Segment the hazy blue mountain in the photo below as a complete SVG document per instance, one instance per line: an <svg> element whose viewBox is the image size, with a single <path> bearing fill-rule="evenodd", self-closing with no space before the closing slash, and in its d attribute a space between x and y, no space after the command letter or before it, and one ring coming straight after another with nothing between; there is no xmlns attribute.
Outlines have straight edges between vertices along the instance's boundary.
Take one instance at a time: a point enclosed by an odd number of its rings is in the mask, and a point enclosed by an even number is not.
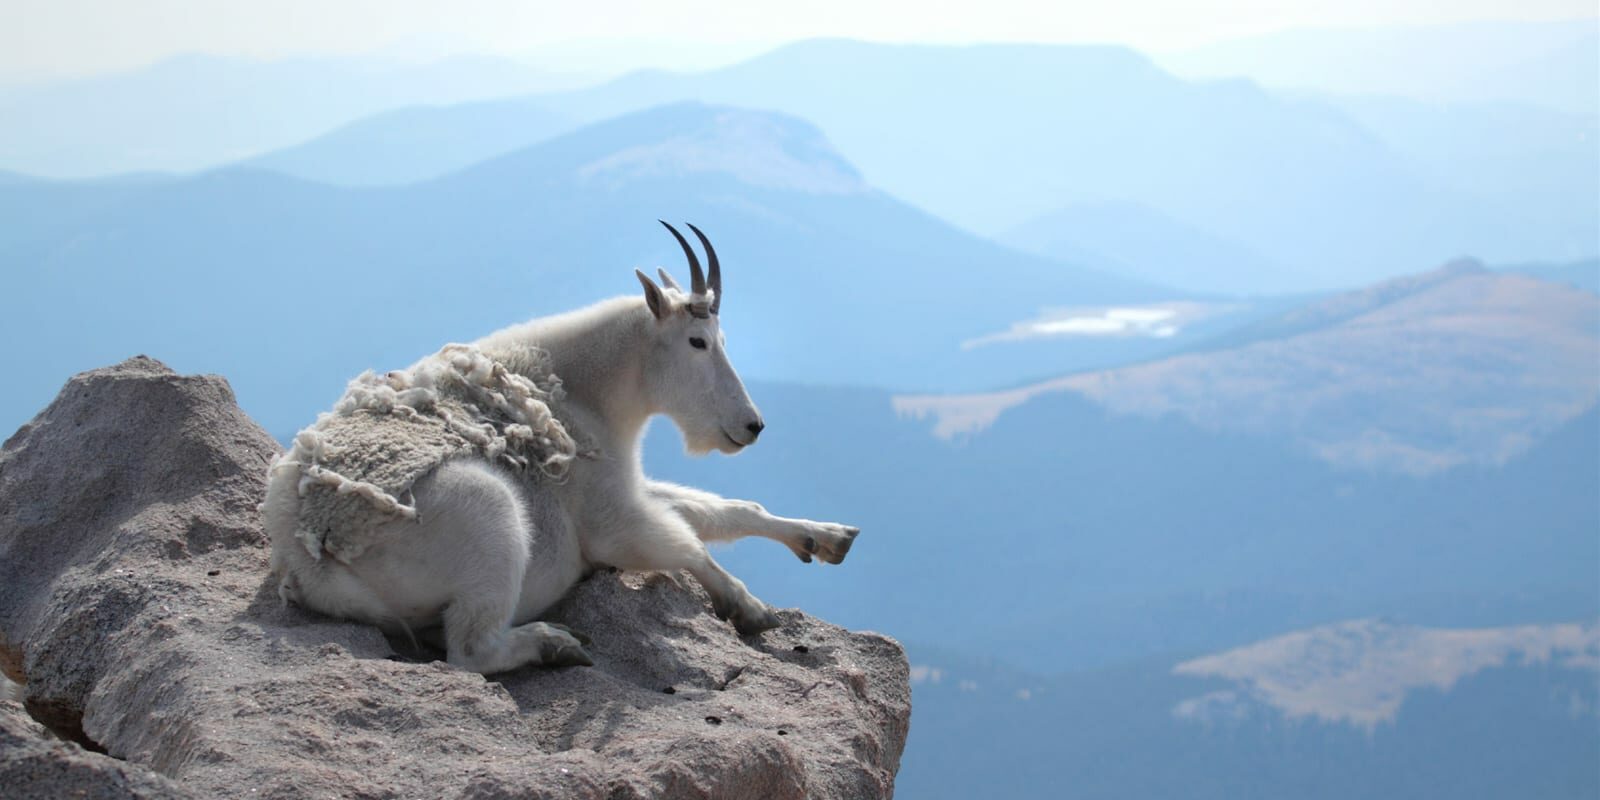
<svg viewBox="0 0 1600 800"><path fill-rule="evenodd" d="M1343 111L1426 172L1495 207L1497 216L1509 224L1541 224L1535 217L1550 214L1552 208L1564 209L1565 231L1557 225L1550 226L1551 243L1571 258L1594 254L1600 242L1593 220L1600 219L1600 107L1580 113L1551 110L1526 104L1502 103L1442 104L1379 96L1330 96L1321 98ZM1600 73L1600 51L1590 55L1590 77ZM1496 260L1515 258L1516 254L1503 252ZM1600 105L1600 87L1590 97Z"/></svg>
<svg viewBox="0 0 1600 800"><path fill-rule="evenodd" d="M1399 273L1467 251L1491 259L1588 257L1600 239L1600 222L1581 208L1567 208L1564 196L1524 195L1515 199L1537 220L1506 219L1504 207L1432 174L1331 105L1276 96L1242 80L1196 83L1176 79L1133 51L1112 47L1036 46L887 46L844 41L815 41L792 45L748 62L698 76L640 74L589 90L541 100L572 114L604 114L650 100L679 97L783 109L816 123L874 183L951 221L985 232L1001 231L1062 207L1083 203L1134 202L1292 268L1272 290L1348 285ZM1573 251L1573 228L1592 232Z"/></svg>
<svg viewBox="0 0 1600 800"><path fill-rule="evenodd" d="M245 165L273 170L290 176L348 186L374 186L402 184L440 176L531 145L578 127L573 121L532 104L520 103L482 102L441 107L410 107L386 112L354 122L310 140L248 160Z"/></svg>
<svg viewBox="0 0 1600 800"><path fill-rule="evenodd" d="M0 207L28 215L26 225L6 226L0 254L13 307L0 321L0 331L19 342L39 331L54 331L53 347L13 350L5 367L17 383L0 406L0 427L21 424L73 372L143 351L168 359L180 370L227 372L249 411L275 432L304 424L362 369L402 366L450 341L470 340L506 324L638 290L630 269L660 264L683 273L683 256L655 219L693 220L712 235L727 266L725 318L736 358L754 377L939 389L975 388L1169 349L1169 341L1044 342L1000 350L965 351L960 343L1000 329L1050 304L1135 302L1168 298L1171 293L999 247L959 231L870 187L809 125L783 116L688 104L621 117L431 182L381 189L349 189L309 183L262 170L227 170L152 185L29 183L0 187Z"/></svg>
<svg viewBox="0 0 1600 800"><path fill-rule="evenodd" d="M898 398L896 403L907 412L932 418L939 434L953 437L977 431L1041 396L1066 392L1089 398L1119 413L1150 417L1181 416L1207 429L1276 437L1334 464L1419 475L1467 463L1500 464L1600 401L1600 299L1594 293L1525 276L1491 272L1476 262L1462 261L1432 272L1330 296L1281 315L1238 327L1214 341L1166 359L1069 376L1026 387L962 397L936 396Z"/></svg>
<svg viewBox="0 0 1600 800"><path fill-rule="evenodd" d="M1506 271L1529 275L1553 282L1561 283L1592 292L1600 293L1600 259L1588 259L1564 264L1535 263L1504 266Z"/></svg>
<svg viewBox="0 0 1600 800"><path fill-rule="evenodd" d="M1160 54L1157 61L1181 75L1197 77L1249 77L1270 86L1316 89L1340 93L1398 95L1434 102L1506 102L1530 104L1593 115L1600 109L1600 18L1588 18L1545 22L1505 21L1336 29L1296 29L1219 42L1186 51Z"/></svg>
<svg viewBox="0 0 1600 800"><path fill-rule="evenodd" d="M144 170L187 171L242 159L308 138L355 119L387 109L423 103L456 102L573 85L563 79L499 59L456 58L421 66L370 59L291 59L267 62L188 54L128 72L14 88L0 95L0 167L31 174L76 178Z"/></svg>
<svg viewBox="0 0 1600 800"><path fill-rule="evenodd" d="M1070 207L1048 214L1004 233L996 238L1021 249L1074 263L1094 266L1109 272L1203 293L1257 294L1269 287L1284 286L1286 267L1271 262L1242 245L1220 239L1146 207L1129 203L1105 203Z"/></svg>
<svg viewBox="0 0 1600 800"><path fill-rule="evenodd" d="M1600 61L1600 19L1587 19L1588 33L1577 37L1563 45L1505 66L1495 65L1479 69L1460 80L1461 93L1470 97L1494 97L1513 98L1569 111L1595 113L1600 110L1600 72L1594 68Z"/></svg>
<svg viewBox="0 0 1600 800"><path fill-rule="evenodd" d="M1574 256L1600 248L1592 221L1600 217L1600 116L1508 103L1432 103L1391 96L1303 94L1306 99L1336 107L1435 180L1476 198L1508 224L1549 214L1551 206L1568 210L1561 216L1571 227L1548 226L1551 245ZM1144 207L1122 202L1071 207L1043 216L998 237L1026 250L1178 287L1246 294L1281 285L1285 265L1272 263L1237 242L1225 241ZM1499 258L1515 258L1515 253L1502 251Z"/></svg>
<svg viewBox="0 0 1600 800"><path fill-rule="evenodd" d="M1178 79L1131 50L1117 47L995 45L967 47L890 45L821 39L795 44L740 64L700 74L637 73L591 89L507 100L503 112L477 106L459 111L464 122L445 122L455 109L421 112L412 124L458 131L462 143L486 134L465 132L472 118L545 112L590 121L665 102L691 100L782 110L816 123L873 185L971 230L996 234L1066 207L1139 208L1134 218L1112 220L1111 229L1137 230L1160 217L1190 231L1174 243L1201 238L1256 254L1247 260L1269 266L1257 291L1291 291L1362 283L1468 252L1496 261L1592 257L1600 231L1589 199L1573 206L1567 189L1546 191L1516 170L1474 166L1466 175L1439 172L1435 161L1418 161L1327 101L1276 95L1244 80L1193 82ZM1523 159L1566 169L1561 188L1582 185L1592 153L1568 160L1567 149ZM1164 270L1181 271L1183 253L1166 253ZM396 159L396 180L417 175L405 159ZM1203 262L1185 285L1203 285Z"/></svg>
<svg viewBox="0 0 1600 800"><path fill-rule="evenodd" d="M1241 682L1174 670L1178 657L1154 658L1105 670L1046 677L1020 672L959 652L912 645L916 719L897 783L898 792L917 798L1013 796L1249 798L1450 797L1591 797L1600 792L1593 756L1600 751L1600 660L1592 616L1589 623L1446 631L1367 619L1300 631L1193 661L1250 661ZM1397 705L1377 725L1363 726L1345 715L1362 713L1374 693ZM1330 713L1291 715L1270 702L1287 693L1306 707Z"/></svg>
<svg viewBox="0 0 1600 800"><path fill-rule="evenodd" d="M0 174L0 217L7 222L0 226L0 253L5 247L71 235L76 226L92 221L100 214L116 208L145 195L173 178L157 174L128 174L86 181L66 181L35 178L14 173ZM5 282L20 289L29 270L20 256L16 262L0 262Z"/></svg>

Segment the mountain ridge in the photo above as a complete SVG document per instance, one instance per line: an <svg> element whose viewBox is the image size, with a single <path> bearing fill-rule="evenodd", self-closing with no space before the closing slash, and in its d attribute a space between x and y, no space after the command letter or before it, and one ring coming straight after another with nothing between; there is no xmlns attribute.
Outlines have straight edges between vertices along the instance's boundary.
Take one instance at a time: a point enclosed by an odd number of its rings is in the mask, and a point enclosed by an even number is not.
<svg viewBox="0 0 1600 800"><path fill-rule="evenodd" d="M899 396L895 408L911 418L932 420L934 433L947 438L982 430L1008 411L1049 393L1070 392L1086 397L1116 413L1152 417L1177 414L1205 427L1257 435L1288 436L1330 463L1350 468L1425 474L1471 462L1497 463L1524 449L1541 434L1595 407L1600 391L1600 298L1581 290L1528 277L1490 272L1476 261L1458 260L1437 270L1339 294L1237 330L1173 357L1108 370L1071 375L1009 391L967 396ZM1381 415L1374 414L1379 395L1384 398Z"/></svg>
<svg viewBox="0 0 1600 800"><path fill-rule="evenodd" d="M141 170L183 171L205 169L251 157L376 112L420 102L459 101L564 84L556 78L503 59L458 57L420 65L361 58L290 58L273 62L187 53L125 72L53 81L0 94L0 120L28 120L28 125L0 125L0 166L63 178L78 178Z"/></svg>
<svg viewBox="0 0 1600 800"><path fill-rule="evenodd" d="M1135 204L1251 252L1272 268L1255 273L1276 280L1257 291L1292 291L1368 282L1467 251L1492 260L1587 257L1600 230L1567 189L1553 194L1517 169L1491 169L1483 159L1454 160L1483 175L1454 172L1394 146L1331 101L1272 93L1245 79L1187 81L1167 73L1141 53L1113 46L1021 45L950 46L873 44L846 40L801 41L731 66L698 73L639 72L587 89L525 96L502 102L505 115L519 108L592 122L644 107L685 100L779 110L816 124L870 183L971 231L993 233L1073 205ZM1548 157L1528 155L1529 163L1582 189L1571 153ZM450 109L439 109L429 126L449 127ZM1425 123L1433 112L1417 105ZM1196 265L1193 284L1205 281ZM1402 133L1422 123L1395 126Z"/></svg>

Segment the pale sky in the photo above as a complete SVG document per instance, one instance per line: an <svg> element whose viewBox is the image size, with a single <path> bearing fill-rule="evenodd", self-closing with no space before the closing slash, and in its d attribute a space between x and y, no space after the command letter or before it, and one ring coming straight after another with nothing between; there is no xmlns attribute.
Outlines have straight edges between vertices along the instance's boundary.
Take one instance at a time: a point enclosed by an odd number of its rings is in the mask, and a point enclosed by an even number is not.
<svg viewBox="0 0 1600 800"><path fill-rule="evenodd" d="M0 0L0 80L11 81L89 74L136 67L182 53L197 52L268 59L299 55L357 55L378 52L414 57L459 54L502 55L544 61L539 51L582 54L591 50L616 69L669 61L662 66L705 66L741 57L786 41L829 35L888 42L1116 42L1154 51L1177 49L1225 38L1297 27L1351 27L1495 20L1547 20L1596 16L1596 0L1324 0L1320 2L1272 2L1268 0L812 0L801 2L679 0L650 2L618 0L462 0L453 3L421 0Z"/></svg>

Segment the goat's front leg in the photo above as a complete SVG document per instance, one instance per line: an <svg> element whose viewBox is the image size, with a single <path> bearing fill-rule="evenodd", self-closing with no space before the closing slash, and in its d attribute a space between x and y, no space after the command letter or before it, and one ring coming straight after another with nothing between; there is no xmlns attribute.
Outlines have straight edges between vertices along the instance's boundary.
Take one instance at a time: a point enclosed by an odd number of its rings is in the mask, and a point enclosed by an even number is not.
<svg viewBox="0 0 1600 800"><path fill-rule="evenodd" d="M732 623L739 633L748 635L779 627L780 620L765 603L754 596L742 582L716 563L689 525L665 506L655 508L649 503L646 508L613 510L584 540L584 556L590 563L607 565L630 571L688 571L708 592L716 616Z"/></svg>
<svg viewBox="0 0 1600 800"><path fill-rule="evenodd" d="M844 561L860 529L840 524L779 517L769 513L757 502L725 499L712 493L663 481L648 481L647 489L651 496L667 504L692 527L702 541L730 541L749 536L758 536L775 540L787 546L801 561L810 563L814 556L828 563L838 564Z"/></svg>

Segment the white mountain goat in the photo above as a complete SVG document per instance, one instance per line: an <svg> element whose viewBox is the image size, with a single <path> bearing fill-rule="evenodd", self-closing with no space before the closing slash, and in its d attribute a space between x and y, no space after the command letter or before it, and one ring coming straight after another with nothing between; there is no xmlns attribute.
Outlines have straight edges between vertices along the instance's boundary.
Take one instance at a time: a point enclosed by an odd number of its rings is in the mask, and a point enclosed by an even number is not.
<svg viewBox="0 0 1600 800"><path fill-rule="evenodd" d="M748 636L780 624L770 609L712 559L704 543L755 535L783 542L803 561L842 562L859 531L856 527L772 516L759 505L644 477L640 460L642 429L654 414L672 418L691 453L736 453L756 441L765 424L728 359L717 313L722 299L720 263L706 236L691 225L708 256L709 280L685 237L663 221L685 251L693 280L687 294L662 270L660 287L636 269L644 293L503 329L471 345L453 345L408 370L358 378L333 413L322 415L271 468L262 517L273 544L273 568L283 599L329 615L369 622L396 633L441 627L449 663L487 674L527 665L590 665L583 635L562 626L534 621L591 571L606 566L627 570L689 571L709 593L715 614ZM418 461L425 466L399 478L373 466L385 459ZM369 425L339 440L339 425Z"/></svg>

